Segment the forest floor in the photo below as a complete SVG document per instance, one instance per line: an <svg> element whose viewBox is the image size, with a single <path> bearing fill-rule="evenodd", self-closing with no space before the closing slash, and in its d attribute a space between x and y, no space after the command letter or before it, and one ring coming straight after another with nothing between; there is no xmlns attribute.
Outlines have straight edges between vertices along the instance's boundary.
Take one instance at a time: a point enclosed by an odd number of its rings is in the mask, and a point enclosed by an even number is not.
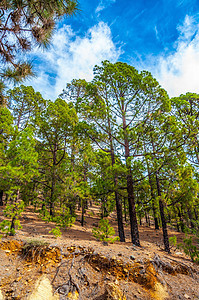
<svg viewBox="0 0 199 300"><path fill-rule="evenodd" d="M2 237L0 245L0 291L0 299L36 299L40 300L65 299L93 299L97 300L110 299L114 300L149 299L199 299L199 266L191 261L180 249L171 248L171 255L163 251L162 230L153 230L153 226L149 227L144 224L139 227L141 247L137 247L131 244L129 226L125 226L126 243L117 242L105 245L93 237L92 230L99 222L99 209L96 205L88 209L85 215L85 227L80 226L80 215L77 211L77 219L73 226L62 231L62 236L56 239L49 232L55 227L55 223L47 223L39 218L39 214L34 212L33 207L27 208L20 218L22 229L17 231L15 237ZM38 278L50 281L54 296L42 295L31 298L31 294L35 291L35 282L38 288ZM185 235L169 228L169 236L176 236L178 243L183 241ZM117 235L117 227L116 214L112 213L109 218L110 225L114 227ZM31 244L32 248L22 246L27 242ZM0 211L0 222L5 218Z"/></svg>

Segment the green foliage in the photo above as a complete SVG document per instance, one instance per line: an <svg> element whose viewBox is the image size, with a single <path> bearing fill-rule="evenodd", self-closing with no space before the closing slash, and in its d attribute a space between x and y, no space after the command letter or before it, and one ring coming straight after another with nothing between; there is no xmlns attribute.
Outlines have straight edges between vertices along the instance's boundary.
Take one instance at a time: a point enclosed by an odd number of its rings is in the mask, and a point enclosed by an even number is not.
<svg viewBox="0 0 199 300"><path fill-rule="evenodd" d="M9 81L20 82L29 76L33 76L34 74L32 70L32 64L25 60L25 53L30 51L37 45L45 47L49 45L56 22L63 16L69 16L73 14L77 11L77 0L51 0L47 1L23 0L19 1L7 0L2 0L0 6L1 11L0 18L0 42L1 46L0 59L0 104L4 102L3 96L4 82Z"/></svg>
<svg viewBox="0 0 199 300"><path fill-rule="evenodd" d="M3 220L0 224L0 228L4 234L5 233L7 235L15 235L16 231L17 230L22 228L21 224L20 223L19 218L21 214L24 210L24 202L22 201L18 202L13 203L15 204L7 204L5 209L3 212L5 217L6 217L12 220Z"/></svg>
<svg viewBox="0 0 199 300"><path fill-rule="evenodd" d="M51 233L55 236L55 238L60 237L61 237L62 233L63 232L61 232L59 227L56 227L54 228L50 231L48 232Z"/></svg>
<svg viewBox="0 0 199 300"><path fill-rule="evenodd" d="M55 221L57 225L62 228L71 227L73 223L74 223L76 218L70 214L69 208L66 207L61 210L63 211L60 211L58 215L52 218L52 220L54 223Z"/></svg>
<svg viewBox="0 0 199 300"><path fill-rule="evenodd" d="M36 118L46 107L46 100L44 100L42 96L39 92L35 92L35 91L32 86L26 86L22 85L9 90L8 90L6 95L7 97L7 101L8 107L12 112L12 116L13 114L15 125L19 128L17 129L21 130L27 127L30 123L34 124Z"/></svg>
<svg viewBox="0 0 199 300"><path fill-rule="evenodd" d="M59 210L57 210L55 215L53 216L52 217L46 208L45 208L42 210L40 210L40 215L41 219L47 222L52 222L56 223L59 227L64 228L71 227L73 223L74 223L76 218L70 214L69 208L67 207L63 207Z"/></svg>
<svg viewBox="0 0 199 300"><path fill-rule="evenodd" d="M172 246L176 247L177 245L177 237L175 235L169 238L169 242Z"/></svg>
<svg viewBox="0 0 199 300"><path fill-rule="evenodd" d="M115 236L115 231L113 227L111 227L108 220L106 219L101 219L99 223L99 228L93 228L92 232L94 237L97 239L101 240L99 241L104 241L112 243L119 240L119 237L113 237L114 234Z"/></svg>
<svg viewBox="0 0 199 300"><path fill-rule="evenodd" d="M199 251L195 245L193 245L192 238L193 237L188 237L183 240L183 243L180 243L178 246L178 247L183 249L185 253L185 254L189 256L193 262L195 262L199 263Z"/></svg>

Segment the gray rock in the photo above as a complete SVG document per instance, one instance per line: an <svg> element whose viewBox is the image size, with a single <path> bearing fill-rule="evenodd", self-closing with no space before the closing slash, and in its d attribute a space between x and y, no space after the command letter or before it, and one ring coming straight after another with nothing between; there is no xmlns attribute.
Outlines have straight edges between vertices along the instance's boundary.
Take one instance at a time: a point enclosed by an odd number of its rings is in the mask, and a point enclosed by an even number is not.
<svg viewBox="0 0 199 300"><path fill-rule="evenodd" d="M135 258L132 254L130 257L131 260L135 260Z"/></svg>

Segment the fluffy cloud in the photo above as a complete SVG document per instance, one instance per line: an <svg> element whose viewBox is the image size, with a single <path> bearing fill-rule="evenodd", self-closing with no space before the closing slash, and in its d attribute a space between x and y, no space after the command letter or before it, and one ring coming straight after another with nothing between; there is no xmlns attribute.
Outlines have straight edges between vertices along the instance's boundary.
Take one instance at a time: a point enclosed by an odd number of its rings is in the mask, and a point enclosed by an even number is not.
<svg viewBox="0 0 199 300"><path fill-rule="evenodd" d="M52 45L48 50L42 51L40 49L36 49L32 54L32 59L41 61L40 62L37 67L37 73L38 77L26 83L26 84L30 84L37 90L41 91L44 97L54 99L60 94L65 87L67 83L74 79L83 78L87 80L91 80L93 76L93 66L101 63L101 61L106 59L115 62L119 58L121 51L112 41L111 31L107 24L100 22L100 23L89 29L84 37L79 36L73 31L71 27L65 25L60 29L57 32L54 36L52 41Z"/></svg>
<svg viewBox="0 0 199 300"><path fill-rule="evenodd" d="M160 56L157 60L156 67L152 71L161 84L168 92L170 96L178 96L187 92L194 92L199 93L199 26L194 17L186 16L183 24L178 26L179 37L174 45L174 52L164 57Z"/></svg>

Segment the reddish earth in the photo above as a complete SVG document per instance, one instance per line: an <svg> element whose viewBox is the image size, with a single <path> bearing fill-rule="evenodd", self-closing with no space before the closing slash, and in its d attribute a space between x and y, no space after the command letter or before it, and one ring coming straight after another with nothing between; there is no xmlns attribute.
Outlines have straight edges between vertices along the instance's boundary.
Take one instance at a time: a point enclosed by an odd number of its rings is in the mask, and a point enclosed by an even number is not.
<svg viewBox="0 0 199 300"><path fill-rule="evenodd" d="M70 286L71 289L81 290L81 299L93 299L98 300L107 299L124 299L121 295L114 298L109 293L110 283L114 283L118 290L122 292L126 299L199 299L199 267L178 249L172 249L170 254L165 253L163 249L162 234L161 230L156 231L151 227L144 226L139 226L141 244L140 248L133 246L130 240L130 231L129 226L125 226L126 243L117 242L106 246L99 241L96 241L92 234L92 229L99 220L98 206L94 206L88 210L85 216L85 225L83 228L79 221L80 217L77 212L77 220L73 226L62 231L62 236L56 239L48 232L56 226L52 223L47 223L38 218L38 213L33 213L33 208L27 208L20 219L23 228L16 233L15 237L4 237L1 242L0 248L0 265L1 269L0 278L0 287L6 299L26 299L33 289L36 279L43 274L47 274L53 285L54 291L65 285ZM51 248L46 255L48 259L44 262L40 261L42 252L41 247L38 261L32 262L27 260L27 258L22 256L20 245L10 247L2 243L8 241L17 241L23 243L31 239L49 242ZM176 235L178 243L183 241L184 235L169 228L169 236ZM109 218L111 226L117 229L116 215L113 212ZM74 285L69 283L70 275L76 280ZM60 299L69 299L60 293ZM1 211L0 216L0 221L4 220ZM32 252L33 258L36 252L35 248ZM56 255L50 254L51 249ZM135 268L133 274L131 268ZM76 299L75 296L70 299Z"/></svg>

